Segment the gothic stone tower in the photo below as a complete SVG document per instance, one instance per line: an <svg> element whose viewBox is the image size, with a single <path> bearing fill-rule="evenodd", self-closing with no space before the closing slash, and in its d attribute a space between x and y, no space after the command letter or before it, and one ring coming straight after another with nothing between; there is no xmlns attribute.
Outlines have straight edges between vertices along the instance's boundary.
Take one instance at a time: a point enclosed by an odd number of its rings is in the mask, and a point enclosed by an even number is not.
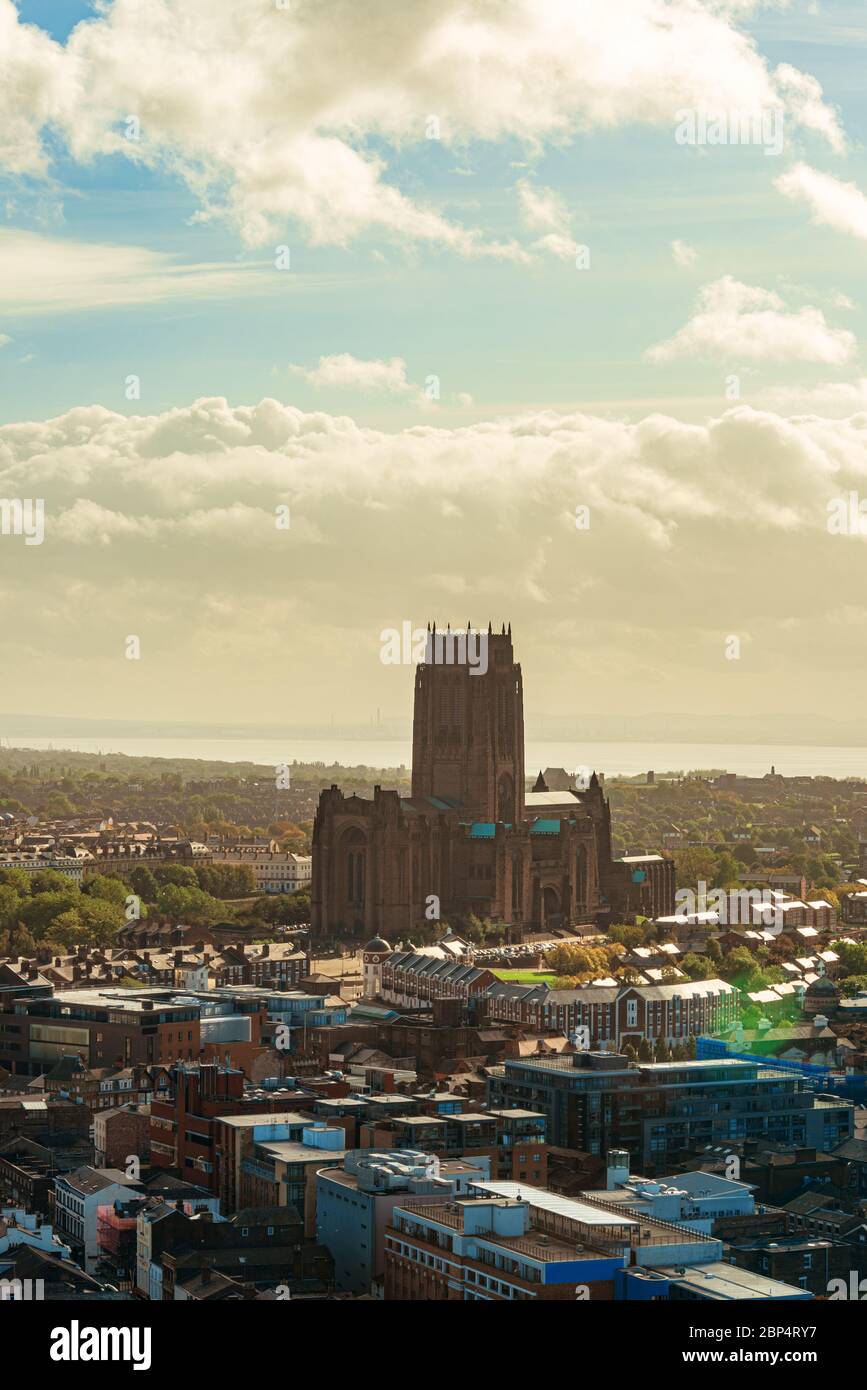
<svg viewBox="0 0 867 1390"><path fill-rule="evenodd" d="M482 657L475 667L465 660L442 660L443 648L435 642L429 644L430 660L417 666L415 683L412 770L412 796L453 798L459 802L463 819L516 824L524 817L524 740L521 666L514 661L510 626L495 635L489 623L488 632L476 635L480 646L474 654Z"/></svg>

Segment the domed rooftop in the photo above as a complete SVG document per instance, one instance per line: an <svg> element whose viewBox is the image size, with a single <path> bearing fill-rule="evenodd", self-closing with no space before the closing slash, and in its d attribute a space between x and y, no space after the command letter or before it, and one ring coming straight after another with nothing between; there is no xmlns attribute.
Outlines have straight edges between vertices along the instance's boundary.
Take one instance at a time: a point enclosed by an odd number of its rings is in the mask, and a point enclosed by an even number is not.
<svg viewBox="0 0 867 1390"><path fill-rule="evenodd" d="M390 953L392 949L391 945L380 936L374 936L363 948L363 952L374 952L378 953L385 952Z"/></svg>
<svg viewBox="0 0 867 1390"><path fill-rule="evenodd" d="M838 990L834 983L826 976L822 976L808 986L806 993L812 996L821 994L828 995L832 994L837 996Z"/></svg>

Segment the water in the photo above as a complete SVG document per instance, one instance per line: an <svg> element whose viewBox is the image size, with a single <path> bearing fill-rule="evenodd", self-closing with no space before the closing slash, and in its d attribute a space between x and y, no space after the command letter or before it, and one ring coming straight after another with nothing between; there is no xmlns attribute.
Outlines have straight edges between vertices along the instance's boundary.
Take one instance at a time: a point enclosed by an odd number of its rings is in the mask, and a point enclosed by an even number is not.
<svg viewBox="0 0 867 1390"><path fill-rule="evenodd" d="M751 776L763 776L772 766L785 776L800 775L867 778L867 747L699 743L591 742L561 741L528 741L525 767L528 777L549 766L568 768L589 767L608 775L634 775L653 769L658 773L716 768ZM121 753L138 757L200 759L212 761L251 762L271 767L295 761L386 768L409 767L411 760L410 740L325 737L313 738L214 739L162 737L53 738L25 736L4 739L4 745L60 752L64 749L93 753Z"/></svg>

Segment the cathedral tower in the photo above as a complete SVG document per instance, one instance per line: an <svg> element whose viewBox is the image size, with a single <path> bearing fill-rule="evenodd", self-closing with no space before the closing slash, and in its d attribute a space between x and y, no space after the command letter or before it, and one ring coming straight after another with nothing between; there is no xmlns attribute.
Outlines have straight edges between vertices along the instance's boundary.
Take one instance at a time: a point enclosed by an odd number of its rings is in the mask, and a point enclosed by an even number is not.
<svg viewBox="0 0 867 1390"><path fill-rule="evenodd" d="M524 740L521 666L514 661L510 626L496 635L489 624L487 633L438 632L432 627L426 661L416 668L413 730L412 795L456 798L467 820L521 822L524 814Z"/></svg>

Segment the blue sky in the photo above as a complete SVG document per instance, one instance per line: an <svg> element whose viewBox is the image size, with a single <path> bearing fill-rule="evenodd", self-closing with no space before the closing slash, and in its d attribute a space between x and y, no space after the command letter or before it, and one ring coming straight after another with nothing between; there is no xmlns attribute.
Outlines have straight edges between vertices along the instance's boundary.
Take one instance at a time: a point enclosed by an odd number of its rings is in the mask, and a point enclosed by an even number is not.
<svg viewBox="0 0 867 1390"><path fill-rule="evenodd" d="M247 0L110 0L98 5L0 1L0 496L45 498L45 545L3 535L0 550L0 656L6 672L5 711L176 720L316 719L406 715L412 677L380 661L380 632L405 621L511 619L526 670L531 713L696 713L805 718L834 706L854 719L867 699L861 536L828 533L828 503L867 491L864 263L867 252L867 21L855 0L517 0L500 8L479 0ZM721 117L783 113L785 141L775 156L756 144L678 143L683 111ZM122 658L129 633L143 638L140 664ZM275 508L289 505L292 532L275 531ZM579 506L593 512L589 530L575 528Z"/></svg>
<svg viewBox="0 0 867 1390"><path fill-rule="evenodd" d="M320 356L347 352L361 359L404 358L412 382L436 372L442 383L440 420L451 424L522 407L643 411L654 403L700 419L723 397L719 363L677 360L663 366L642 360L644 350L684 322L700 285L724 275L771 290L792 281L807 291L790 302L819 304L829 322L863 336L863 305L841 313L827 305L836 293L857 297L865 243L810 224L805 212L774 190L772 180L790 157L768 158L757 148L683 149L668 128L634 123L615 130L593 130L535 155L518 140L468 141L458 149L432 139L395 148L373 138L388 162L387 182L494 237L521 237L515 186L521 177L557 192L569 211L575 238L590 247L591 268L582 274L566 261L543 259L530 266L462 258L447 249L394 244L371 230L340 247L312 246L299 225L285 219L278 233L291 247L292 269L260 293L70 313L0 318L13 343L3 356L0 418L47 417L86 401L127 412L123 381L133 371L142 379L142 406L157 412L207 394L251 401L270 394L308 408L345 409L340 393L312 387L286 370L292 364L313 368ZM273 246L245 247L231 225L193 221L202 204L187 184L164 166L148 169L115 155L70 160L60 137L46 132L55 154L49 178L5 177L6 225L56 237L69 246L82 242L142 246L187 263L269 264ZM842 160L811 135L796 134L797 152L826 171L865 186L864 19L855 3L827 3L812 16L801 7L753 16L749 27L768 63L790 62L818 77L828 103L840 106L852 151ZM63 42L78 21L93 17L90 4L19 3L20 16ZM354 413L373 424L411 423L415 408L405 400L365 399ZM743 396L794 378L791 366L754 363L744 369ZM695 247L697 262L685 271L671 259L674 239ZM797 374L806 384L823 379L822 367L805 363ZM473 395L473 407L455 404L458 392Z"/></svg>

